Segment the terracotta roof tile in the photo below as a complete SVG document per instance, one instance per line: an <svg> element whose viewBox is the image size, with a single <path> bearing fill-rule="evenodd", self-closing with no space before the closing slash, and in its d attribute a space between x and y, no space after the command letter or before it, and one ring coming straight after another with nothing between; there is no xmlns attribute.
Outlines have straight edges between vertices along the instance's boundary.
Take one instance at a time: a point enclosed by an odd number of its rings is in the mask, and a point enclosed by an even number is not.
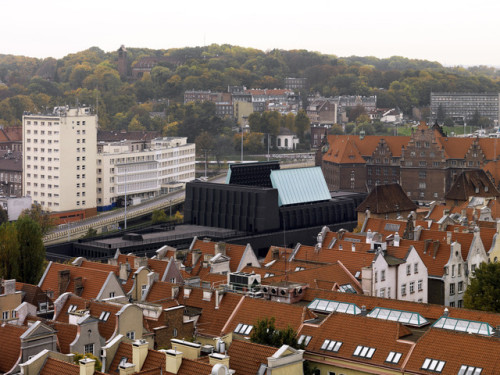
<svg viewBox="0 0 500 375"><path fill-rule="evenodd" d="M4 373L12 369L12 368L20 358L21 354L21 345L20 336L26 331L28 327L24 326L18 326L7 324L2 324L0 327L0 341L2 344L2 348L0 358L0 372Z"/></svg>
<svg viewBox="0 0 500 375"><path fill-rule="evenodd" d="M458 374L462 365L482 368L482 375L498 374L498 370L500 367L500 357L490 353L497 353L500 349L500 340L496 337L487 337L438 329L431 329L423 335L417 343L412 353L406 366L406 370L424 374L436 374L436 372L422 370L422 366L426 358L436 359L445 362L442 372L444 374Z"/></svg>
<svg viewBox="0 0 500 375"><path fill-rule="evenodd" d="M417 205L412 201L408 197L400 185L395 183L395 184L376 185L372 190L367 197L356 209L357 212L364 212L368 209L375 214L381 214L398 212L403 211L413 211L417 209Z"/></svg>
<svg viewBox="0 0 500 375"><path fill-rule="evenodd" d="M109 272L86 268L77 267L69 265L52 262L40 288L45 291L50 290L54 291L54 299L58 299L59 295L58 275L59 271L68 270L70 271L70 281L65 291L62 292L70 291L73 292L75 287L74 282L75 278L81 277L83 282L83 290L81 295L83 298L90 299L97 297L103 286L109 276Z"/></svg>
<svg viewBox="0 0 500 375"><path fill-rule="evenodd" d="M411 331L404 326L396 322L386 321L360 316L338 313L332 313L318 325L306 323L303 325L298 334L312 337L305 349L308 351L331 357L340 358L368 363L386 367L397 368L401 367L412 346L410 343L398 341L412 334ZM367 359L356 357L353 354L359 345L375 349L372 359ZM325 340L341 341L342 343L337 353L320 349ZM388 355L392 351L404 354L398 364L390 364L386 362Z"/></svg>
<svg viewBox="0 0 500 375"><path fill-rule="evenodd" d="M235 339L232 342L228 350L228 354L230 358L230 368L236 371L236 374L257 374L260 366L260 364L268 364L267 358L273 355L278 349L278 348L267 346L245 341Z"/></svg>
<svg viewBox="0 0 500 375"><path fill-rule="evenodd" d="M53 358L48 357L44 365L39 374L40 375L55 375L53 374L62 375L80 375L80 369L79 365L63 361ZM103 375L104 373L99 371L95 371L94 374L97 375Z"/></svg>

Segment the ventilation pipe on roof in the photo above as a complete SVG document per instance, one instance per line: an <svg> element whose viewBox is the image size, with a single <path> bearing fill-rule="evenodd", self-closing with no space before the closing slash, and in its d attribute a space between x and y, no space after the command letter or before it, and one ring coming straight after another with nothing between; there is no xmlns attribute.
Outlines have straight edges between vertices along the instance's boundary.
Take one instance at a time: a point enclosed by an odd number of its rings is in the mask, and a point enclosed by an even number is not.
<svg viewBox="0 0 500 375"><path fill-rule="evenodd" d="M399 247L400 245L400 236L398 232L397 231L394 235L394 245L395 247Z"/></svg>
<svg viewBox="0 0 500 375"><path fill-rule="evenodd" d="M371 244L373 236L373 234L371 230L372 229L368 229L366 237L366 242L367 244ZM368 209L367 212L369 212Z"/></svg>
<svg viewBox="0 0 500 375"><path fill-rule="evenodd" d="M447 308L445 308L443 314L443 316L447 316L445 317L449 316L449 309Z"/></svg>

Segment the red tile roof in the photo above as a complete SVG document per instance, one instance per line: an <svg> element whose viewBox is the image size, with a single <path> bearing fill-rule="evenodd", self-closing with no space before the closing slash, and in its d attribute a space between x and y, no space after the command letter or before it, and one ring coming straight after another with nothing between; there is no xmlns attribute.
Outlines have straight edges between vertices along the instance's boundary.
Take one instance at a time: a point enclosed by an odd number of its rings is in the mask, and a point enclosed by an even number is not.
<svg viewBox="0 0 500 375"><path fill-rule="evenodd" d="M26 331L28 327L24 326L17 326L3 323L0 327L0 341L2 344L2 348L0 358L0 372L5 373L12 369L17 362L21 356L21 343L20 336Z"/></svg>
<svg viewBox="0 0 500 375"><path fill-rule="evenodd" d="M267 358L272 356L278 349L278 348L267 346L245 341L234 339L228 349L228 354L230 358L230 368L236 371L236 374L257 374L258 371L261 364L268 364Z"/></svg>
<svg viewBox="0 0 500 375"><path fill-rule="evenodd" d="M62 361L54 358L49 357L45 362L39 374L40 375L80 375L80 369L79 365L67 362ZM95 371L93 375L104 375L104 373L99 371Z"/></svg>
<svg viewBox="0 0 500 375"><path fill-rule="evenodd" d="M68 270L70 271L70 281L65 291L74 292L75 285L74 282L75 278L80 277L82 278L83 286L81 297L87 299L97 298L98 295L109 276L109 272L87 268L77 267L66 264L51 262L47 273L41 285L42 290L46 291L50 290L54 291L54 300L60 296L58 280L59 271Z"/></svg>

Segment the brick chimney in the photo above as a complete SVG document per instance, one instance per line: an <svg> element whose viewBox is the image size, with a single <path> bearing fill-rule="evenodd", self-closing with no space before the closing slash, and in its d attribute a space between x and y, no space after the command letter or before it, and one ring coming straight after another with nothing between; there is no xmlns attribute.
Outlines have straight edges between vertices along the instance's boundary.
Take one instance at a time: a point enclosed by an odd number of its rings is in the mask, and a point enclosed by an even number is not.
<svg viewBox="0 0 500 375"><path fill-rule="evenodd" d="M95 371L95 360L88 358L84 358L80 360L79 361L79 374L82 375L93 375Z"/></svg>
<svg viewBox="0 0 500 375"><path fill-rule="evenodd" d="M68 270L62 270L58 272L58 289L59 295L63 294L66 290L69 284L70 280L70 271Z"/></svg>
<svg viewBox="0 0 500 375"><path fill-rule="evenodd" d="M9 280L3 280L3 293L6 294L14 294L16 291L15 283L16 281L15 279L11 279Z"/></svg>
<svg viewBox="0 0 500 375"><path fill-rule="evenodd" d="M224 354L218 353L213 353L209 355L209 363L212 367L213 366L217 364L222 364L229 368L230 357Z"/></svg>

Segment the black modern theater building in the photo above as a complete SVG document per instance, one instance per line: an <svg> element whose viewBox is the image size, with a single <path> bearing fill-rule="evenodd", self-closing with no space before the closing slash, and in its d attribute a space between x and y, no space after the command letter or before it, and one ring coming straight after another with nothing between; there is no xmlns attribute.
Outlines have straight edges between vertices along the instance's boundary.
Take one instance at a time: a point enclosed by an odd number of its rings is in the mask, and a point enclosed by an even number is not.
<svg viewBox="0 0 500 375"><path fill-rule="evenodd" d="M355 209L367 195L356 193L343 193L331 194L328 189L320 167L289 169L280 169L279 162L257 162L259 163L235 164L230 166L225 184L196 181L187 184L184 216L185 222L190 224L231 229L254 234L284 230L289 230L357 221Z"/></svg>

